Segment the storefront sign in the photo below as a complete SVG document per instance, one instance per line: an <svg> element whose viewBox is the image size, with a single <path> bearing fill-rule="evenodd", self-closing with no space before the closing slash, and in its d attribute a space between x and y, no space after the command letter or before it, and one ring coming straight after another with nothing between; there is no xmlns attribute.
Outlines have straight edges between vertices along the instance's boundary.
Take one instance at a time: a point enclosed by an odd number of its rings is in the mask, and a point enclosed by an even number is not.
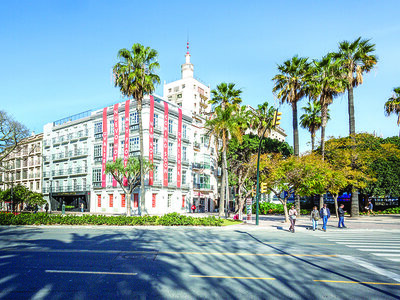
<svg viewBox="0 0 400 300"><path fill-rule="evenodd" d="M163 125L164 123L163 144L163 186L167 187L168 185L168 120L168 103L164 101L164 118Z"/></svg>
<svg viewBox="0 0 400 300"><path fill-rule="evenodd" d="M177 188L180 188L181 186L181 162L182 142L182 109L180 108L178 108L179 117L178 118L178 126L177 145Z"/></svg>
<svg viewBox="0 0 400 300"><path fill-rule="evenodd" d="M149 159L150 163L153 163L154 157L154 109L154 97L150 95L150 108L149 135ZM149 174L149 185L152 186L154 182L154 171L150 169Z"/></svg>
<svg viewBox="0 0 400 300"><path fill-rule="evenodd" d="M106 107L104 108L103 109L103 124L102 128L103 134L102 153L102 186L103 188L106 187L106 173L105 171L107 159L107 107Z"/></svg>
<svg viewBox="0 0 400 300"><path fill-rule="evenodd" d="M118 113L119 105L118 103L114 105L113 110L113 115L114 127L113 131L114 135L114 141L113 158L114 163L117 158L118 158L119 138L119 115ZM113 176L112 186L115 187L117 186L117 181L116 181Z"/></svg>

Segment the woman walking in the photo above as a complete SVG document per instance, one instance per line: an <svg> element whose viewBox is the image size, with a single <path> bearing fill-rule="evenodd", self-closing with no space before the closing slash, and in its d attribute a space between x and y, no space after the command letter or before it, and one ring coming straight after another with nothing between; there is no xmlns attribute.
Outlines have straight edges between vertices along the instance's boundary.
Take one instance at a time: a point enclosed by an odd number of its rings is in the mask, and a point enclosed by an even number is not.
<svg viewBox="0 0 400 300"><path fill-rule="evenodd" d="M297 213L297 211L293 205L290 208L289 213L289 217L291 224L290 229L289 227L289 232L290 230L293 234L295 231L295 225Z"/></svg>
<svg viewBox="0 0 400 300"><path fill-rule="evenodd" d="M320 216L317 206L314 206L312 212L311 210L311 215L310 217L312 221L313 231L315 231L317 229L318 225L318 221Z"/></svg>

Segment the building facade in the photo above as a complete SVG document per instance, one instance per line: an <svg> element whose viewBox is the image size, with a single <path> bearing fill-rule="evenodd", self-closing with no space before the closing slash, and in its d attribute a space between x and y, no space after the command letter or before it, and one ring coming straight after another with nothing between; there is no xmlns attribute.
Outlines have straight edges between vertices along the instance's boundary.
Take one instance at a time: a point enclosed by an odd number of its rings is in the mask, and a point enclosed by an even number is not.
<svg viewBox="0 0 400 300"><path fill-rule="evenodd" d="M43 134L36 134L32 133L32 135L22 140L18 146L3 160L0 177L0 189L4 190L19 184L23 185L31 191L41 193L42 191L42 150Z"/></svg>

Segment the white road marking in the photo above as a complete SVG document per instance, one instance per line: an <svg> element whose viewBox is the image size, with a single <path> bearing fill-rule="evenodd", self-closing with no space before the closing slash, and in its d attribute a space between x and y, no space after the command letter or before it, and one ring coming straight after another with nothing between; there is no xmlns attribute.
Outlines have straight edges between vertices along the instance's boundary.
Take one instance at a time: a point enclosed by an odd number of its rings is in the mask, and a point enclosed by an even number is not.
<svg viewBox="0 0 400 300"><path fill-rule="evenodd" d="M390 253L392 254L377 253L372 253L373 255L380 256L400 256L400 254L396 254Z"/></svg>
<svg viewBox="0 0 400 300"><path fill-rule="evenodd" d="M104 272L86 271L82 271L64 270L45 270L46 273L64 273L81 274L85 274L104 275L127 275L134 276L138 274L136 273L132 273L114 272Z"/></svg>
<svg viewBox="0 0 400 300"><path fill-rule="evenodd" d="M364 251L368 251L383 252L399 252L400 254L400 249L380 249L382 248L378 249L374 248L375 249L359 249L357 250Z"/></svg>
<svg viewBox="0 0 400 300"><path fill-rule="evenodd" d="M400 282L400 275L397 274L393 272L385 270L374 265L369 262L359 258L356 258L352 256L342 255L338 255L339 257L359 265L364 268L366 268L378 274L385 276L394 280L398 282Z"/></svg>

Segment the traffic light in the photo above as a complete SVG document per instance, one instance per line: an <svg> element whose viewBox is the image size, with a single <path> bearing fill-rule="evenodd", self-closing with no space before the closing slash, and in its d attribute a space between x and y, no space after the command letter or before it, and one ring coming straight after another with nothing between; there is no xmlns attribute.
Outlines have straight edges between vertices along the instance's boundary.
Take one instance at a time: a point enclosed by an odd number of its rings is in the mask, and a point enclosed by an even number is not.
<svg viewBox="0 0 400 300"><path fill-rule="evenodd" d="M267 184L265 183L261 183L261 186L260 193L267 193Z"/></svg>
<svg viewBox="0 0 400 300"><path fill-rule="evenodd" d="M275 127L281 124L280 123L282 113L280 111L279 113L277 109L274 113L273 121L272 123L273 127Z"/></svg>

